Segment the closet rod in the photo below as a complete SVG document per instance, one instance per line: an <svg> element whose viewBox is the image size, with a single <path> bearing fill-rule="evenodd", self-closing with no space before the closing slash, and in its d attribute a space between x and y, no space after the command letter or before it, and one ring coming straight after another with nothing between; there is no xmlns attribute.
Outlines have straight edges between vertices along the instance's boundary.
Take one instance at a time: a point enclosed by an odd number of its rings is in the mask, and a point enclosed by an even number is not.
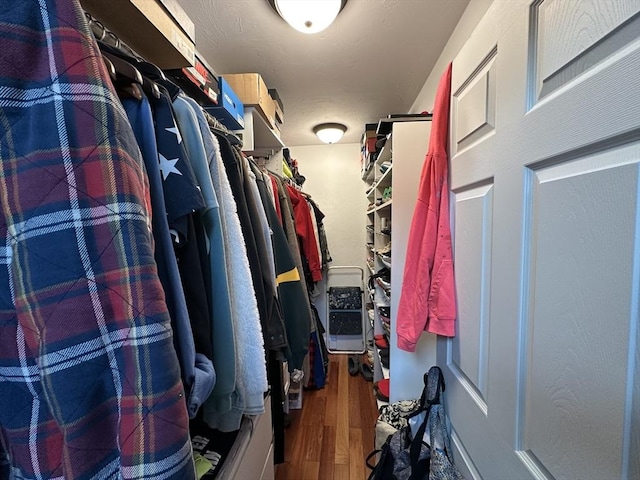
<svg viewBox="0 0 640 480"><path fill-rule="evenodd" d="M92 16L89 12L85 11L85 15L93 34L98 41L117 49L143 63L145 60L115 34L105 27L104 24Z"/></svg>

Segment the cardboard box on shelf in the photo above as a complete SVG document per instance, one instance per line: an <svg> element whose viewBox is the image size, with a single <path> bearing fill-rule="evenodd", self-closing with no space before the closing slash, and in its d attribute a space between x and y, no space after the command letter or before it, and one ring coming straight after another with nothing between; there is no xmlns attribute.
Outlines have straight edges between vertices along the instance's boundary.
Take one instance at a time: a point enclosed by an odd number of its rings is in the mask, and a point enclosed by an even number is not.
<svg viewBox="0 0 640 480"><path fill-rule="evenodd" d="M368 123L366 124L365 125L365 130L364 134L366 138L376 138L377 136L376 132L377 126L377 124L373 123Z"/></svg>
<svg viewBox="0 0 640 480"><path fill-rule="evenodd" d="M255 106L260 113L267 122L270 128L274 130L276 123L276 103L269 94L267 87L259 73L243 73L241 74L222 74L224 79L236 93L245 106Z"/></svg>
<svg viewBox="0 0 640 480"><path fill-rule="evenodd" d="M276 88L269 88L268 91L273 100L276 101L277 104L280 108L281 112L284 112L284 105L282 100Z"/></svg>
<svg viewBox="0 0 640 480"><path fill-rule="evenodd" d="M274 100L275 108L274 125L276 129L280 131L284 122L284 115L282 110L278 102Z"/></svg>
<svg viewBox="0 0 640 480"><path fill-rule="evenodd" d="M281 131L282 127L284 123L284 106L281 98L277 90L271 88L267 90L275 103L275 126L278 131Z"/></svg>
<svg viewBox="0 0 640 480"><path fill-rule="evenodd" d="M377 124L365 124L365 131L362 136L362 145L364 150L366 154L376 151L376 147L377 133L376 135Z"/></svg>
<svg viewBox="0 0 640 480"><path fill-rule="evenodd" d="M273 131L279 139L280 137L281 139L282 125L276 121L274 128L272 128Z"/></svg>
<svg viewBox="0 0 640 480"><path fill-rule="evenodd" d="M188 66L193 66L195 62L195 47L193 39L185 32L193 32L194 28L187 15L183 12L179 16L182 27L163 5L157 0L81 0L82 7L86 10L140 55L162 69L177 69ZM178 12L179 5L172 5L172 11Z"/></svg>

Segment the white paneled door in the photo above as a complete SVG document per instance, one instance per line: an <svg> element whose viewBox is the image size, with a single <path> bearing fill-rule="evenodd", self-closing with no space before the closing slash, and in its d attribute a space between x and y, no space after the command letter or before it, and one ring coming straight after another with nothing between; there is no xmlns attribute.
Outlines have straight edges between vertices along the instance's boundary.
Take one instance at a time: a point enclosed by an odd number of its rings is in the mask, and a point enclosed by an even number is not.
<svg viewBox="0 0 640 480"><path fill-rule="evenodd" d="M554 479L639 480L640 472L640 351L638 347L640 284L640 0L496 0L453 63L451 143L451 177L456 275L459 310L458 335L453 339L438 339L438 360L447 378L446 394L456 461L467 478L491 480Z"/></svg>

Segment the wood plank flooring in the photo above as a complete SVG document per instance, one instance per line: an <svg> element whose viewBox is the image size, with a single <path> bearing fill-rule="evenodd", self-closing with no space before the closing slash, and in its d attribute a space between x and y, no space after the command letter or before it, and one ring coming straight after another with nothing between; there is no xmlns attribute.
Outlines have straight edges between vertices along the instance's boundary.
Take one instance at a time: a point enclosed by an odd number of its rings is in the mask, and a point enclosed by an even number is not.
<svg viewBox="0 0 640 480"><path fill-rule="evenodd" d="M303 409L291 411L291 425L285 432L285 463L276 466L276 480L365 480L370 473L365 464L365 458L373 448L375 423L378 413L371 383L364 380L361 375L351 377L348 372L348 355L330 355L328 384L321 390L303 392Z"/></svg>

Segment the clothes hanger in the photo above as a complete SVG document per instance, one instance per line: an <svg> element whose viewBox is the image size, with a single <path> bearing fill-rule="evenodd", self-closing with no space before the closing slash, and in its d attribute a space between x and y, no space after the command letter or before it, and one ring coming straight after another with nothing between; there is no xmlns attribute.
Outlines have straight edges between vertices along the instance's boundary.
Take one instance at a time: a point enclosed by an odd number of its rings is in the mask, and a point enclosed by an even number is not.
<svg viewBox="0 0 640 480"><path fill-rule="evenodd" d="M253 157L254 161L257 166L263 173L267 173L267 170L266 165L268 158L264 157Z"/></svg>
<svg viewBox="0 0 640 480"><path fill-rule="evenodd" d="M160 90L157 84L146 76L143 76L143 90L148 96L152 96L157 99L159 99L161 95Z"/></svg>
<svg viewBox="0 0 640 480"><path fill-rule="evenodd" d="M137 63L136 65L143 74L148 75L151 79L156 80L168 80L164 73L159 67L152 63L142 60Z"/></svg>
<svg viewBox="0 0 640 480"><path fill-rule="evenodd" d="M103 55L102 58L110 77L112 81L116 81L117 75L115 67L112 62L108 58Z"/></svg>
<svg viewBox="0 0 640 480"><path fill-rule="evenodd" d="M132 82L142 85L144 80L142 75L134 66L122 59L108 52L102 52L104 57L111 61L117 73L120 77Z"/></svg>
<svg viewBox="0 0 640 480"><path fill-rule="evenodd" d="M152 80L142 75L134 63L138 64L143 63L141 58L129 47L120 41L119 37L111 32L98 20L94 18L87 12L84 13L87 18L92 31L97 40L103 56L106 65L111 77L114 82L121 82L120 78L126 79L125 82L132 82L132 84L140 84L144 92L149 96L160 98L160 90L157 84ZM138 87L131 87L120 83L118 86L129 94L138 99L142 98ZM165 78L163 72L156 66L147 62L143 62L148 68L153 67L152 71L155 75L159 72L161 78ZM107 52L105 45L111 47Z"/></svg>
<svg viewBox="0 0 640 480"><path fill-rule="evenodd" d="M103 58L105 58L110 61L114 68L116 73L116 77L114 84L119 90L129 95L138 100L142 100L143 96L143 92L142 87L144 80L140 72L130 64L124 60L108 52L102 51Z"/></svg>
<svg viewBox="0 0 640 480"><path fill-rule="evenodd" d="M159 99L161 95L158 85L152 80L147 77L142 75L140 71L133 65L129 62L119 57L108 52L102 51L103 56L109 60L115 68L116 73L120 75L125 83L128 81L141 86L143 91L148 97L152 96L157 99ZM141 96L135 93L134 97L141 101Z"/></svg>
<svg viewBox="0 0 640 480"><path fill-rule="evenodd" d="M210 128L212 132L216 133L223 136L234 146L242 146L243 144L241 139L237 135L232 132L226 127L217 119L210 114L210 113L203 109L206 118Z"/></svg>

